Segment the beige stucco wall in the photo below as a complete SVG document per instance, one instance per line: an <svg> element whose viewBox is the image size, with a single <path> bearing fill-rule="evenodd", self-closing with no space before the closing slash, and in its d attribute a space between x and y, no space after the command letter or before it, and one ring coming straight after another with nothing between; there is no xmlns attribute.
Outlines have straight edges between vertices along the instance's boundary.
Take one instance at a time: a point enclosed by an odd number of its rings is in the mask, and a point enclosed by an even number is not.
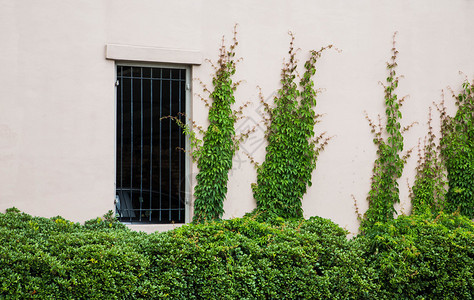
<svg viewBox="0 0 474 300"><path fill-rule="evenodd" d="M217 1L95 0L0 0L0 188L0 210L13 206L34 215L51 216L60 215L75 221L82 221L98 216L113 208L115 172L115 91L115 61L105 59L105 45L112 44L198 51L204 58L215 59L222 35L230 39L233 25L238 22L238 55L244 58L238 66L235 78L244 80L236 94L238 103L249 101L255 103L246 111L251 121L259 122L257 85L261 87L265 97L270 97L278 89L282 60L287 54L290 30L295 33L299 59L304 61L308 51L332 43L343 52L327 51L319 62L315 85L325 90L319 97L317 111L326 114L315 130L334 136L325 151L320 155L312 186L303 200L305 216L317 215L329 218L353 232L358 229L351 193L357 198L361 213L367 208L365 199L370 187L370 177L376 149L363 111L375 118L377 113L383 113L383 91L378 82L386 77L385 62L389 58L393 31L398 31L397 46L400 52L398 73L406 76L400 83L399 95L410 95L403 109L405 125L418 120L419 125L406 135L406 148L415 147L418 139L425 134L428 108L433 101L440 102L441 89L448 87L458 88L464 78L460 71L474 78L474 40L472 32L474 25L474 0L434 0L282 1ZM249 185L256 180L256 173L241 150L235 158L225 208L225 218L238 217L252 210L255 205ZM413 183L416 158L412 156L400 181L402 209L409 212L407 181ZM242 146L262 162L265 153L260 132ZM195 96L192 108L192 118L203 125L206 121L206 110ZM209 83L212 70L208 63L193 67L193 76ZM194 92L200 92L196 80L192 87Z"/></svg>

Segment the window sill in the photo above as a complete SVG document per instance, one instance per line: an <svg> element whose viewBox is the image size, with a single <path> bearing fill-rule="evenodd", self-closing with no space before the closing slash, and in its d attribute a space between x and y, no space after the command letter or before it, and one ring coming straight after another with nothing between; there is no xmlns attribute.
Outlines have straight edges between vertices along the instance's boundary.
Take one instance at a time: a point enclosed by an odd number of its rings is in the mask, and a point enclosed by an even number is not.
<svg viewBox="0 0 474 300"><path fill-rule="evenodd" d="M146 233L161 232L169 231L182 226L186 224L184 223L168 224L128 224L124 223L127 227L133 231L144 232Z"/></svg>

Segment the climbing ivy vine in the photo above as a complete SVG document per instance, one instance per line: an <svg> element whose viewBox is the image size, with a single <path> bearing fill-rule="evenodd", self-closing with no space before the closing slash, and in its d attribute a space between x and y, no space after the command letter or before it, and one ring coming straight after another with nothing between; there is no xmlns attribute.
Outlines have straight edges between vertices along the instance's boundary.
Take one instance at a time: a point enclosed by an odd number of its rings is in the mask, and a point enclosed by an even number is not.
<svg viewBox="0 0 474 300"><path fill-rule="evenodd" d="M474 219L474 82L465 81L462 86L462 91L457 96L453 96L456 100L457 111L455 117L448 117L445 107L441 111L441 130L442 136L440 141L441 153L445 162L448 175L449 186L446 198L446 210L450 212L459 210L460 213Z"/></svg>
<svg viewBox="0 0 474 300"><path fill-rule="evenodd" d="M234 29L234 39L228 50L224 43L220 49L219 58L215 67L215 74L212 80L214 88L210 95L211 102L209 105L209 125L207 129L204 133L202 146L197 151L197 165L199 172L196 177L197 184L194 190L195 201L193 222L202 222L207 220L220 219L224 211L223 205L227 192L228 173L232 166L232 160L238 146L235 141L235 130L234 126L237 118L231 107L235 102L234 91L236 87L232 80L232 75L234 75L236 70L235 48L238 44L236 37L236 32Z"/></svg>
<svg viewBox="0 0 474 300"><path fill-rule="evenodd" d="M257 204L256 212L263 218L275 217L290 218L302 218L302 197L306 192L307 186L311 186L311 175L316 166L317 157L328 141L324 133L315 137L314 128L320 117L314 110L317 95L312 78L316 71L315 65L324 50L332 47L332 44L317 51L310 51L310 57L304 65L305 71L299 83L300 90L296 82L296 71L297 67L296 52L294 45L294 36L290 32L291 38L289 53L289 60L282 68L281 87L274 99L274 107L265 104L265 109L268 115L266 135L267 143L265 161L257 169L257 183L252 185L253 194Z"/></svg>
<svg viewBox="0 0 474 300"><path fill-rule="evenodd" d="M400 109L405 98L398 99L396 92L400 78L396 74L397 61L396 61L398 52L395 46L396 32L393 37L393 43L391 61L387 63L389 74L384 85L386 114L385 133L380 121L377 125L366 115L373 132L375 136L373 140L378 147L377 152L378 157L375 161L373 169L373 175L371 181L371 189L367 198L369 204L369 208L365 213L362 222L362 229L371 227L377 222L385 222L392 219L395 212L394 204L399 202L399 188L398 179L401 177L403 169L410 152L408 152L403 156L400 155L403 150L404 144L402 132L409 129L409 127L402 129L400 123L402 116ZM383 136L387 136L386 140Z"/></svg>
<svg viewBox="0 0 474 300"><path fill-rule="evenodd" d="M227 192L228 173L232 166L232 159L241 142L247 137L252 130L236 135L234 126L242 111L247 105L246 103L237 110L233 110L232 106L235 102L234 92L240 82L233 82L232 77L236 71L235 49L238 45L236 27L235 25L233 41L231 45L227 47L223 39L217 63L210 62L214 68L215 72L212 80L213 90L208 89L202 82L204 91L209 93L209 100L199 95L209 109L208 119L209 124L206 130L192 122L188 125L175 116L169 116L183 128L183 132L189 137L191 149L190 153L200 172L196 175L196 185L194 189L194 213L193 222L198 223L221 218L224 212L223 205ZM204 137L200 140L195 132L195 128Z"/></svg>
<svg viewBox="0 0 474 300"><path fill-rule="evenodd" d="M419 145L418 162L416 173L415 182L411 192L412 214L418 214L429 213L436 214L443 209L446 192L447 178L446 180L444 162L441 157L439 145L436 142L436 137L433 131L432 122L432 110L430 106L429 110L428 133L425 139L424 146Z"/></svg>

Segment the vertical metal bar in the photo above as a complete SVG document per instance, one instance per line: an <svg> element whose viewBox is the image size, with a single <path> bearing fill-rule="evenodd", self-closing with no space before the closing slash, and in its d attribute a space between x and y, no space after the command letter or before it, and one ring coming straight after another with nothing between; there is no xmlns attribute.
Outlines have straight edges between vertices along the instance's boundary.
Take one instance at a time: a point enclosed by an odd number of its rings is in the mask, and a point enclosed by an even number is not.
<svg viewBox="0 0 474 300"><path fill-rule="evenodd" d="M120 175L120 190L121 192L119 197L119 201L121 201L120 196L124 197L123 196L123 67L119 67L121 68L119 86L120 84L121 94L120 100L121 110L121 146L120 144L121 149L120 160L121 160ZM123 203L120 203L120 208L122 211L122 208ZM123 215L121 210L120 215Z"/></svg>
<svg viewBox="0 0 474 300"><path fill-rule="evenodd" d="M172 217L171 216L171 207L172 209L171 202L171 178L172 174L171 169L171 164L172 160L171 153L172 149L171 145L172 137L172 121L170 118L169 123L170 123L169 132L169 151L168 156L169 162L168 160L169 178L169 196L168 194L169 202L169 217L168 221L171 221ZM169 100L169 106L170 116L172 113L172 70L170 70L169 88L170 90L169 95L170 93Z"/></svg>
<svg viewBox="0 0 474 300"><path fill-rule="evenodd" d="M184 196L185 200L184 209L184 222L191 222L190 209L191 211L190 203L189 205L191 196L190 189L192 185L192 179L190 175L191 173L191 165L189 156L183 154L184 159L185 171L185 186L184 188L185 192ZM188 89L186 85L191 84L192 68L187 66L186 70L185 77L184 85L185 83L184 102L184 109L187 114L191 114L191 105L192 101L190 101L191 97L191 88ZM190 139L185 136L184 143L186 149L190 149ZM185 119L186 123L190 125L190 121L187 119Z"/></svg>
<svg viewBox="0 0 474 300"><path fill-rule="evenodd" d="M141 115L140 116L140 140L141 144L140 155L140 194L139 198L140 206L140 212L139 221L143 220L142 219L142 212L143 192L142 194L143 188L143 67L141 67L140 70L140 101L141 105L140 110Z"/></svg>
<svg viewBox="0 0 474 300"><path fill-rule="evenodd" d="M133 207L133 152L134 148L133 141L133 113L133 66L131 69L131 80L130 78L131 86L131 90L130 94L131 102L131 149L130 176L130 200L132 205L131 206L132 211L134 210ZM130 214L130 221L132 221L132 214Z"/></svg>
<svg viewBox="0 0 474 300"><path fill-rule="evenodd" d="M178 220L181 220L181 170L181 153L178 153L178 178L179 182L178 187ZM178 99L178 108L179 114L181 111L181 72L184 70L179 70L179 74ZM180 151L179 149L180 152L182 147L181 142L181 134L179 137L179 145Z"/></svg>
<svg viewBox="0 0 474 300"><path fill-rule="evenodd" d="M149 198L149 209L150 207L149 216L149 220L151 223L152 211L152 190L153 192L152 185L152 170L153 166L152 161L153 155L152 157L153 151L153 81L152 77L153 78L152 74L153 70L154 69L150 68L150 72L151 76L150 81L150 118L151 116L150 125L150 170L149 191L150 189Z"/></svg>
<svg viewBox="0 0 474 300"><path fill-rule="evenodd" d="M162 170L161 172L162 165L161 154L162 144L161 146L162 138L162 124L160 120L159 131L159 177L160 181L159 192L159 221L163 220L162 219L162 183L161 185L162 179ZM161 67L160 69L160 99L159 97L160 105L160 117L163 117L162 108L162 99L163 91L162 87L163 79L162 77L163 73Z"/></svg>

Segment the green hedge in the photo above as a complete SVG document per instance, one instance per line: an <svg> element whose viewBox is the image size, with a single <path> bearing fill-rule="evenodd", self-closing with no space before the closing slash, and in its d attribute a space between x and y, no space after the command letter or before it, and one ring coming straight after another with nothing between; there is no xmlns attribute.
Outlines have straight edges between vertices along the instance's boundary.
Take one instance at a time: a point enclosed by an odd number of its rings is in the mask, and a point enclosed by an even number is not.
<svg viewBox="0 0 474 300"><path fill-rule="evenodd" d="M0 214L0 298L23 299L35 298L76 299L284 299L471 299L474 288L474 226L471 220L454 215L400 217L386 224L377 224L366 235L347 240L345 231L327 219L316 217L299 221L272 220L271 224L258 222L253 218L247 217L194 225L187 225L169 232L149 234L132 232L109 216L88 221L84 226L56 217L49 219L30 216L12 209L5 214Z"/></svg>
<svg viewBox="0 0 474 300"><path fill-rule="evenodd" d="M99 221L105 228L88 229L88 226L83 226L67 221L60 217L55 217L50 219L33 217L11 210L5 214L0 214L0 295L19 299L36 298L75 299L108 299L132 297L138 294L140 286L141 277L147 273L150 259L142 253L137 252L134 244L146 239L146 235L135 233L125 229L110 228L105 221Z"/></svg>
<svg viewBox="0 0 474 300"><path fill-rule="evenodd" d="M363 256L367 261L369 266L378 271L378 280L382 288L379 298L406 299L473 299L474 287L474 226L472 221L464 217L456 215L447 215L442 213L437 216L426 215L416 216L401 216L395 220L384 224L377 223L367 235L356 238L353 242L366 251Z"/></svg>
<svg viewBox="0 0 474 300"><path fill-rule="evenodd" d="M34 217L12 210L0 216L0 260L1 296L10 296L16 298L99 298L103 299L124 298L213 299L231 299L360 298L368 296L374 290L371 277L357 251L353 249L345 237L346 232L328 220L319 218L298 222L275 221L274 225L260 223L250 218L235 219L196 225L187 225L169 232L149 235L133 232L107 218L88 221L85 226L69 222L59 217L49 219Z"/></svg>
<svg viewBox="0 0 474 300"><path fill-rule="evenodd" d="M173 299L340 299L361 299L367 297L373 290L370 275L358 253L354 252L346 238L346 232L330 221L322 218L312 218L306 221L271 225L258 222L250 218L242 218L184 227L162 234L150 235L150 252L153 258L151 264L153 277L150 281L157 283L159 295L168 295Z"/></svg>

